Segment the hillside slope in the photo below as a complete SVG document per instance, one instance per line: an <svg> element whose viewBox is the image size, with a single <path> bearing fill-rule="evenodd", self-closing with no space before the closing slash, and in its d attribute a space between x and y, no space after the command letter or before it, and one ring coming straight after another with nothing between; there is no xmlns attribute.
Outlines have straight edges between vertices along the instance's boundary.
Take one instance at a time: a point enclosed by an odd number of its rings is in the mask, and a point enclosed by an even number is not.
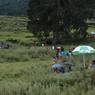
<svg viewBox="0 0 95 95"><path fill-rule="evenodd" d="M27 31L27 24L28 18L26 17L12 16L0 16L0 32L11 32L20 31L18 32L23 31Z"/></svg>
<svg viewBox="0 0 95 95"><path fill-rule="evenodd" d="M26 15L26 13L28 8L28 4L29 0L0 0L0 15Z"/></svg>

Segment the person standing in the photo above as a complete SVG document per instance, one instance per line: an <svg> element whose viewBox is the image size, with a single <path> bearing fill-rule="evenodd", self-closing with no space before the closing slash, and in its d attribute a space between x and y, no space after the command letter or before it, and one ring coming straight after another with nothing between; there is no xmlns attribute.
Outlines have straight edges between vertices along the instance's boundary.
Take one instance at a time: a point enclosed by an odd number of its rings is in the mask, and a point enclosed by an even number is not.
<svg viewBox="0 0 95 95"><path fill-rule="evenodd" d="M63 47L61 47L61 49L59 53L59 57L62 57L66 55Z"/></svg>
<svg viewBox="0 0 95 95"><path fill-rule="evenodd" d="M57 47L56 50L56 57L59 58L59 54L61 47Z"/></svg>

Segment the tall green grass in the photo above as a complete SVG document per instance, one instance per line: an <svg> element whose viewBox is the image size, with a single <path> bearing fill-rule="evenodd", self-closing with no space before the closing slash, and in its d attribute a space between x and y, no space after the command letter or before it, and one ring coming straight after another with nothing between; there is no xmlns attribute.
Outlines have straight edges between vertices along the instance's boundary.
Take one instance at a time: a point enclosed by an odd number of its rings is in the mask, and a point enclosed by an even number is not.
<svg viewBox="0 0 95 95"><path fill-rule="evenodd" d="M4 49L0 49L0 62L15 62L24 61L28 61L35 58L38 58L43 60L51 57L55 55L55 51L51 51L53 50L49 47L50 48L46 47L48 48L44 47L29 47L31 48L23 47L18 47L20 48L16 48Z"/></svg>
<svg viewBox="0 0 95 95"><path fill-rule="evenodd" d="M50 60L44 60L42 61L38 59L37 60L33 59L31 61L25 62L18 62L10 63L0 64L0 94L3 95L70 95L89 95L95 93L94 88L95 90L94 83L92 80L92 74L95 72L89 71L85 71L85 75L83 74L83 70L82 72L78 70L63 74L56 74L52 72L50 65Z"/></svg>
<svg viewBox="0 0 95 95"><path fill-rule="evenodd" d="M73 62L74 64L73 69L74 70L70 72L66 72L65 74L56 74L52 72L51 67L51 57L55 55L55 51L54 51L49 47L24 47L26 44L26 46L29 45L31 46L33 41L39 41L35 38L34 38L32 34L28 32L26 28L28 19L25 17L16 17L4 16L0 16L0 40L6 41L10 41L19 45L12 47L11 47L8 49L0 49L0 95L94 95L95 93L95 71L85 70L82 71L81 68L83 64L83 62L82 55L78 56L73 56L70 58L66 58L69 60ZM86 55L86 64L87 64L91 63L92 59L94 59L95 58L95 54L91 55ZM72 46L68 45L69 46L64 46L66 49L67 50L71 47L76 47L76 46L72 44ZM94 30L94 28L89 28L90 31Z"/></svg>
<svg viewBox="0 0 95 95"><path fill-rule="evenodd" d="M82 60L82 56L72 56L72 58L70 60L75 64L73 68L73 71L64 73L65 74L57 74L52 72L51 67L51 57L55 55L55 53L49 46L48 48L44 47L31 47L33 48L20 47L20 48L2 49L0 51L0 94L3 95L70 95L90 95L90 93L95 93L94 89L95 89L94 83L95 83L94 76L93 78L95 72L94 72L87 70L83 71L81 70ZM89 62L87 61L91 60L91 55L86 55L86 64L89 64ZM93 55L93 59L95 56L95 55Z"/></svg>

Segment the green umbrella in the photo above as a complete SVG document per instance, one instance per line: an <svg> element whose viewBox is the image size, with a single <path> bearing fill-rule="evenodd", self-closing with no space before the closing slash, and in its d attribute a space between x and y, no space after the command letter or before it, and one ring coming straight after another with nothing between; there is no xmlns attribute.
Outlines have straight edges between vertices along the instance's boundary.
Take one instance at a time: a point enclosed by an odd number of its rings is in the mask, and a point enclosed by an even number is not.
<svg viewBox="0 0 95 95"><path fill-rule="evenodd" d="M85 45L81 45L77 47L72 51L73 55L78 55L83 54L83 61L85 67L85 54L90 54L95 53L95 49L90 46Z"/></svg>

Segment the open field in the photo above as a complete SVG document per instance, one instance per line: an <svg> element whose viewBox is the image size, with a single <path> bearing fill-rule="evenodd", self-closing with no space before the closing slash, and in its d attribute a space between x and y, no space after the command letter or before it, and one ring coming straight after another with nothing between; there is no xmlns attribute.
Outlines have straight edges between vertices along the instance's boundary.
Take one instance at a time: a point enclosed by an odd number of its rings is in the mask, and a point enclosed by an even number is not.
<svg viewBox="0 0 95 95"><path fill-rule="evenodd" d="M52 58L55 54L55 51L51 49L51 46L43 47L39 46L32 47L31 45L33 41L38 41L37 38L33 37L33 34L29 32L26 28L27 25L26 24L28 20L26 17L18 17L0 16L0 41L9 41L17 45L14 45L8 49L0 49L0 95L94 95L95 93L95 76L95 72L91 71L87 69L86 70L82 70L83 61L82 58L84 56L73 56L70 58L68 57L67 59L74 63L73 69L71 72L67 72L64 74L57 74L52 72L50 63ZM95 60L95 54L89 55L87 53L86 58L86 65L88 65L94 58ZM75 44L73 43L69 45L63 45L66 51L70 48L73 47L75 47L79 44ZM95 48L95 42L93 39L93 42L89 41L89 43L85 43L92 46ZM95 28L89 27L89 30L87 31L94 31L95 29Z"/></svg>
<svg viewBox="0 0 95 95"><path fill-rule="evenodd" d="M81 72L82 61L83 63L82 56L73 56L71 61L75 64L73 68L73 71L65 73L66 74L57 74L52 72L51 67L50 65L52 56L55 54L50 48L47 48L49 49L40 47L32 48L26 48L25 47L21 48L5 49L0 50L1 54L0 52L0 94L3 95L29 95L33 94L34 95L70 95L91 95L91 93L95 93L94 90L95 89L94 84L92 86L92 76L93 72L88 70L82 71ZM86 55L86 64L89 64L92 59L94 59L95 55ZM79 89L81 90L78 90Z"/></svg>
<svg viewBox="0 0 95 95"><path fill-rule="evenodd" d="M73 71L68 73L68 72L64 74L57 74L53 73L50 67L50 61L52 59L48 58L43 60L38 58L34 58L29 61L19 62L8 62L0 63L0 94L3 95L32 95L30 94L37 95L71 95L91 95L91 93L95 93L94 90L95 89L93 85L91 85L92 81L91 74L93 74L89 71L86 71L84 76L82 71L80 71L79 67L75 66ZM77 60L76 64L80 64Z"/></svg>

